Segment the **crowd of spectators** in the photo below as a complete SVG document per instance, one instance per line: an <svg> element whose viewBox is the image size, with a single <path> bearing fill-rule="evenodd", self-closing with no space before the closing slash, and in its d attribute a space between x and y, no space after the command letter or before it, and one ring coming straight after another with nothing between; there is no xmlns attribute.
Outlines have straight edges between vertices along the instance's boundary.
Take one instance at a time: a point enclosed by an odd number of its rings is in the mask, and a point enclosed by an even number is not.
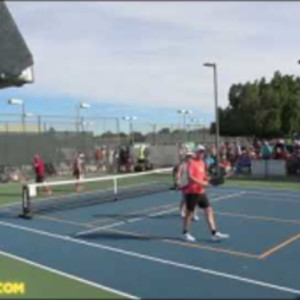
<svg viewBox="0 0 300 300"><path fill-rule="evenodd" d="M126 173L136 171L143 171L150 168L149 164L149 148L144 145L140 145L136 148L132 148L132 147L124 145L120 147L107 147L105 146L97 148L95 152L95 158L97 169L97 171L107 171L110 173L116 173L114 172L122 173Z"/></svg>
<svg viewBox="0 0 300 300"><path fill-rule="evenodd" d="M257 140L251 144L243 145L236 142L234 143L222 143L219 148L220 166L227 169L234 169L236 173L251 173L251 162L254 160L281 160L286 161L287 173L293 175L300 174L300 140L294 140L291 144L287 144L283 139L274 139L272 140L265 140L261 141ZM217 150L215 146L207 146L206 157L206 163L209 168L215 167Z"/></svg>

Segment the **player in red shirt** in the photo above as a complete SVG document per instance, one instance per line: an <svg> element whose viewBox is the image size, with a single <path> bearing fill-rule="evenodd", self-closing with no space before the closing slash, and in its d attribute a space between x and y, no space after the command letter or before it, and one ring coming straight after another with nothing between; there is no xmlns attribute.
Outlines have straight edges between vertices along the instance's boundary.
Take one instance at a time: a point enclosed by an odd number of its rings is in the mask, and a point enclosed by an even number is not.
<svg viewBox="0 0 300 300"><path fill-rule="evenodd" d="M84 161L83 163L84 158L84 154L82 153L78 153L74 159L73 164L73 175L77 181L75 184L75 191L78 192L82 190L83 190L83 186L80 184L80 180L83 178L84 168Z"/></svg>
<svg viewBox="0 0 300 300"><path fill-rule="evenodd" d="M183 229L184 239L188 241L195 241L195 238L189 233L189 229L193 213L197 205L204 210L208 225L212 235L212 240L217 240L229 238L229 234L224 234L218 231L217 230L214 216L213 209L205 192L205 188L210 186L209 179L206 173L206 169L204 159L205 150L204 146L198 146L195 158L191 159L188 164L187 168L188 176L188 183L184 189L186 205L186 215L184 219L184 224Z"/></svg>
<svg viewBox="0 0 300 300"><path fill-rule="evenodd" d="M36 183L44 183L45 179L45 168L44 163L42 159L39 155L35 155L34 158L34 169L36 176ZM51 191L49 187L45 185L43 188L44 190L47 194L51 194Z"/></svg>

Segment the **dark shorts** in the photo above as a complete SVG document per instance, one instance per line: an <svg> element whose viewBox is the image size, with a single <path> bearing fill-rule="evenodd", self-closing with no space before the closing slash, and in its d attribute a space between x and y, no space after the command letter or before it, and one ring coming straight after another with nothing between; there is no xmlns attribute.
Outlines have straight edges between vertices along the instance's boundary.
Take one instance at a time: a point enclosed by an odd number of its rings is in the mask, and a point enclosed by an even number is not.
<svg viewBox="0 0 300 300"><path fill-rule="evenodd" d="M73 175L76 179L80 179L80 174L81 176L79 169L78 171L77 169L73 171Z"/></svg>
<svg viewBox="0 0 300 300"><path fill-rule="evenodd" d="M36 183L43 183L44 181L44 176L42 175L36 175Z"/></svg>
<svg viewBox="0 0 300 300"><path fill-rule="evenodd" d="M204 209L210 207L210 203L208 198L206 194L205 193L203 194L186 194L185 197L186 206L189 211L194 211L197 205L201 208Z"/></svg>

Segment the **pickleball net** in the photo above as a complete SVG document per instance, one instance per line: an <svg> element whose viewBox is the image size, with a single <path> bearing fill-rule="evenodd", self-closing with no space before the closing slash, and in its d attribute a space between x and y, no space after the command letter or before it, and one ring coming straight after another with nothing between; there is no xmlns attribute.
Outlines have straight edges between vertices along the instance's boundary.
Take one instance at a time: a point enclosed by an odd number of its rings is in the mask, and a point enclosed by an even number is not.
<svg viewBox="0 0 300 300"><path fill-rule="evenodd" d="M166 191L172 189L173 179L172 174L173 168L164 168L145 172L89 178L74 180L55 181L40 183L32 183L23 186L22 195L22 212L20 216L29 218L39 214L44 214L61 210L71 209L81 207L95 205L105 202L127 199ZM47 187L51 190L51 196L43 190Z"/></svg>

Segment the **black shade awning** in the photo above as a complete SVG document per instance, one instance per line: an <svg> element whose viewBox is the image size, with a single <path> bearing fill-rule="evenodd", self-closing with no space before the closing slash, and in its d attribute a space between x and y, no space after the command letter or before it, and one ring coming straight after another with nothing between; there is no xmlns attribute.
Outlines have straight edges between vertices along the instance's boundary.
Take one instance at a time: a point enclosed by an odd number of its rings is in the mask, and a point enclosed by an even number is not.
<svg viewBox="0 0 300 300"><path fill-rule="evenodd" d="M0 88L15 86L21 86L26 83L33 82L33 57L23 38L21 33L18 28L4 1L0 1Z"/></svg>

